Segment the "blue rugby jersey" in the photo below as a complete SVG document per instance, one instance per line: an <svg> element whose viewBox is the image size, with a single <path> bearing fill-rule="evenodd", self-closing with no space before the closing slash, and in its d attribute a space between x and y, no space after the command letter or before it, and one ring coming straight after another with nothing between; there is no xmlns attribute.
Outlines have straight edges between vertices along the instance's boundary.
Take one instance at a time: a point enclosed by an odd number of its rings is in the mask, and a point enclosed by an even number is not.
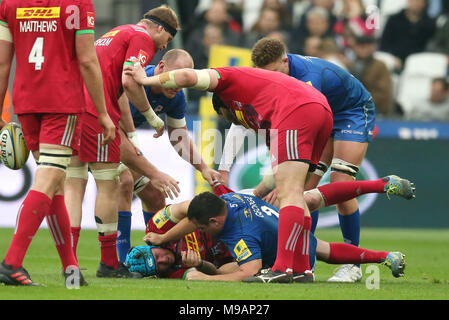
<svg viewBox="0 0 449 320"><path fill-rule="evenodd" d="M254 196L236 193L228 193L219 197L227 202L228 212L224 227L217 236L227 247L239 265L257 259L261 259L263 268L271 267L276 259L278 234L278 223L279 209L260 199ZM311 232L309 250L311 268L313 268L315 260L316 240Z"/></svg>
<svg viewBox="0 0 449 320"><path fill-rule="evenodd" d="M156 95L151 92L151 88L146 86L145 91L147 98L151 106L157 115L165 114L170 117L176 119L183 119L185 116L187 106L184 92L182 90L178 92L174 98L172 99L167 98L164 94ZM134 123L136 128L140 126L147 121L145 117L141 114L135 106L130 102L130 108ZM147 76L153 76L154 72L155 66L151 65L146 67L145 69Z"/></svg>
<svg viewBox="0 0 449 320"><path fill-rule="evenodd" d="M338 115L339 112L366 105L371 98L371 94L367 90L360 81L347 71L328 61L314 57L309 57L293 54L288 54L289 66L291 76L299 80L310 84L315 88L322 92L326 97L334 115Z"/></svg>

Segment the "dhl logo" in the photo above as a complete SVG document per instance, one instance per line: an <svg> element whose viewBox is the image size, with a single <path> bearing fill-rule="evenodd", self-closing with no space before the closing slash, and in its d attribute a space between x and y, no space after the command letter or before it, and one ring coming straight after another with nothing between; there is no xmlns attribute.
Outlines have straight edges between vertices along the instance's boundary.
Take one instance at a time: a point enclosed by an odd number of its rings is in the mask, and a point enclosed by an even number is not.
<svg viewBox="0 0 449 320"><path fill-rule="evenodd" d="M30 8L17 8L16 13L16 19L48 19L59 18L60 16L60 7L34 7Z"/></svg>
<svg viewBox="0 0 449 320"><path fill-rule="evenodd" d="M200 252L199 251L198 242L196 238L195 232L193 232L185 236L185 240L187 245L187 248L196 252L199 258L201 258Z"/></svg>

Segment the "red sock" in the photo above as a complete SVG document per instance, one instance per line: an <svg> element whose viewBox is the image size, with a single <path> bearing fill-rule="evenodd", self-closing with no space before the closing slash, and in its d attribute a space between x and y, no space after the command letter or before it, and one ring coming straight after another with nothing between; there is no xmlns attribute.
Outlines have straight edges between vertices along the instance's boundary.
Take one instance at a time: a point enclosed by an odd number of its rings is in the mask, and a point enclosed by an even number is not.
<svg viewBox="0 0 449 320"><path fill-rule="evenodd" d="M9 265L10 265L15 269L21 267L27 250L33 238L40 226L45 216L48 212L52 201L48 196L43 193L33 190L31 190L23 202L20 208L16 220L16 227L11 244L5 257L4 262Z"/></svg>
<svg viewBox="0 0 449 320"><path fill-rule="evenodd" d="M99 234L98 238L100 242L101 254L101 262L107 266L111 267L115 269L118 267L118 258L116 246L117 238L117 233L112 234L104 236Z"/></svg>
<svg viewBox="0 0 449 320"><path fill-rule="evenodd" d="M73 252L76 258L76 254L79 237L80 235L81 227L71 227L72 242L72 246Z"/></svg>
<svg viewBox="0 0 449 320"><path fill-rule="evenodd" d="M307 270L310 270L309 249L309 243L312 221L311 217L304 216L304 223L303 228L298 238L296 247L295 252L293 258L293 271L296 273L302 273Z"/></svg>
<svg viewBox="0 0 449 320"><path fill-rule="evenodd" d="M330 243L330 254L327 263L334 264L353 264L374 263L378 263L383 262L388 254L388 252L380 251L374 251L361 248L349 244L339 243Z"/></svg>
<svg viewBox="0 0 449 320"><path fill-rule="evenodd" d="M318 189L321 193L324 199L326 206L328 206L344 202L357 197L363 194L372 193L385 193L384 187L387 182L381 179L370 181L356 181L336 182L328 184L318 187Z"/></svg>
<svg viewBox="0 0 449 320"><path fill-rule="evenodd" d="M50 209L46 217L47 224L56 246L64 271L70 266L78 267L78 263L73 252L72 245L72 240L69 217L65 203L64 196L62 195L55 195L52 202Z"/></svg>
<svg viewBox="0 0 449 320"><path fill-rule="evenodd" d="M300 234L303 228L304 220L304 209L294 206L288 206L281 209L279 213L278 235L277 252L276 260L272 268L273 271L278 270L283 272L288 269L293 271L293 261L295 253L295 248L299 245L298 240L300 238Z"/></svg>

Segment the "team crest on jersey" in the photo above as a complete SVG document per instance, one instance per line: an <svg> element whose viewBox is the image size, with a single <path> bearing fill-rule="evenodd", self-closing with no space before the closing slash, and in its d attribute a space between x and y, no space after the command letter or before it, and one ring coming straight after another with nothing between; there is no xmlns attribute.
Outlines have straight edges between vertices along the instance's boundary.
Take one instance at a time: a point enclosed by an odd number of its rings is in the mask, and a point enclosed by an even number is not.
<svg viewBox="0 0 449 320"><path fill-rule="evenodd" d="M149 61L149 54L146 52L142 50L140 50L139 53L138 59L142 66L143 68Z"/></svg>
<svg viewBox="0 0 449 320"><path fill-rule="evenodd" d="M17 8L16 13L16 19L49 19L60 18L60 7L32 7L30 8Z"/></svg>
<svg viewBox="0 0 449 320"><path fill-rule="evenodd" d="M162 111L163 110L163 106L162 105L158 105L155 109L154 107L154 111L158 113Z"/></svg>
<svg viewBox="0 0 449 320"><path fill-rule="evenodd" d="M87 23L88 27L93 28L95 27L95 13L93 12L88 12L87 15Z"/></svg>
<svg viewBox="0 0 449 320"><path fill-rule="evenodd" d="M236 245L234 248L234 252L236 255L237 262L239 262L244 260L250 257L252 254L248 247L243 239L241 239Z"/></svg>

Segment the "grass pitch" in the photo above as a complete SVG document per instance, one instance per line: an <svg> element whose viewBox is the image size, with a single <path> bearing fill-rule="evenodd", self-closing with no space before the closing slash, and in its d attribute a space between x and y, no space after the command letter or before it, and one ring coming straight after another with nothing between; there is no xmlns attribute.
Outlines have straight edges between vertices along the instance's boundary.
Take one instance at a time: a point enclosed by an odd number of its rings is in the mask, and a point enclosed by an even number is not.
<svg viewBox="0 0 449 320"><path fill-rule="evenodd" d="M95 277L100 254L96 230L83 230L79 242L78 252L79 262L89 286L76 290L65 289L59 258L48 230L40 229L33 241L24 262L24 266L29 272L34 281L46 285L46 287L22 287L0 286L0 300L183 300L351 300L449 300L449 230L362 229L361 246L372 250L400 251L406 254L405 278L394 278L388 268L380 265L362 265L364 276L361 282L353 284L338 284L325 282L333 273L336 266L318 262L316 270L316 282L311 284L254 284L174 280L170 279L101 279ZM319 229L316 233L317 237L330 242L341 242L341 234L339 229ZM0 259L3 259L12 237L13 229L0 229ZM142 244L143 231L134 231L132 237L133 244L138 245ZM375 280L377 269L379 273L378 286ZM378 266L378 269L369 266Z"/></svg>

